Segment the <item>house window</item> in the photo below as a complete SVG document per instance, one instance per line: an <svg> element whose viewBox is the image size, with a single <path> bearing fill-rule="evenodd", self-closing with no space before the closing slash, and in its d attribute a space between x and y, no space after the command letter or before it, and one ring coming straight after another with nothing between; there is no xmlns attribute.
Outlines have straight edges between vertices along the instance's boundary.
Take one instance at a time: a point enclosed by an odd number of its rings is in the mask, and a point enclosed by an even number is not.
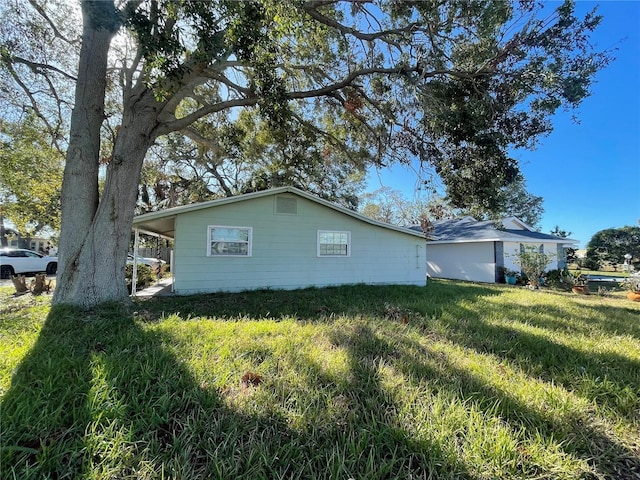
<svg viewBox="0 0 640 480"><path fill-rule="evenodd" d="M350 256L350 232L336 231L318 231L318 256Z"/></svg>
<svg viewBox="0 0 640 480"><path fill-rule="evenodd" d="M208 247L207 256L251 256L252 232L252 228L248 227L208 226Z"/></svg>

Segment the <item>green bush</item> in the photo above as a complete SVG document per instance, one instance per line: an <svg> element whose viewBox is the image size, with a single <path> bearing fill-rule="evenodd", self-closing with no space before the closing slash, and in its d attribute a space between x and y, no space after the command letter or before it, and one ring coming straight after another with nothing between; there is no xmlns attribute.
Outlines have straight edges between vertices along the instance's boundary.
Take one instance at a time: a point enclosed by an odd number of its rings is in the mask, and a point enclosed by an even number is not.
<svg viewBox="0 0 640 480"><path fill-rule="evenodd" d="M547 272L543 276L545 280L545 285L551 288L561 290L570 290L574 283L574 279L570 272L566 269L557 269L551 270Z"/></svg>
<svg viewBox="0 0 640 480"><path fill-rule="evenodd" d="M530 281L529 278L526 273L522 272L517 275L517 285L527 286L528 285Z"/></svg>
<svg viewBox="0 0 640 480"><path fill-rule="evenodd" d="M139 290L151 285L156 282L157 276L153 269L149 266L144 264L138 264L137 269L137 275L136 290ZM127 284L128 290L131 291L132 278L133 274L133 265L127 264L125 268L125 276Z"/></svg>
<svg viewBox="0 0 640 480"><path fill-rule="evenodd" d="M540 286L540 280L548 265L552 262L555 255L553 254L549 254L539 251L538 248L532 245L525 245L521 251L513 255L515 264L520 267L522 274L519 281L524 282L526 276L526 281L531 284L532 287L537 288Z"/></svg>

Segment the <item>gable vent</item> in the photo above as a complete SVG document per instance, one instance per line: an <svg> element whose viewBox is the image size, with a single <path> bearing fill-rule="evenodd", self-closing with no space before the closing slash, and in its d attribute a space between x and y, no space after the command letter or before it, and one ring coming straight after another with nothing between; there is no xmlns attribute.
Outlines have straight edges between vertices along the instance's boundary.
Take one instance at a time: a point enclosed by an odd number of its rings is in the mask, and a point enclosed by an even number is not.
<svg viewBox="0 0 640 480"><path fill-rule="evenodd" d="M276 196L276 213L279 214L293 214L293 215L297 214L297 198L293 197L285 196Z"/></svg>

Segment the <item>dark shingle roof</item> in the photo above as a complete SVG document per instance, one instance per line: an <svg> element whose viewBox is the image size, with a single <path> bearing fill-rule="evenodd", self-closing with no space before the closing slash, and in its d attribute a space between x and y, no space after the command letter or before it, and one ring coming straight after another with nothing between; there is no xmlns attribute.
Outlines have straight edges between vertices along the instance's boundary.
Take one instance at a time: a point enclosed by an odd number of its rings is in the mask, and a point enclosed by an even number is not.
<svg viewBox="0 0 640 480"><path fill-rule="evenodd" d="M549 243L564 243L568 244L577 243L577 241L569 238L563 238L548 234L524 229L497 229L494 221L476 221L467 217L463 219L444 220L433 223L433 229L427 233L427 237L433 242L452 243L493 241L520 242L542 241ZM418 225L410 227L418 231L422 231Z"/></svg>

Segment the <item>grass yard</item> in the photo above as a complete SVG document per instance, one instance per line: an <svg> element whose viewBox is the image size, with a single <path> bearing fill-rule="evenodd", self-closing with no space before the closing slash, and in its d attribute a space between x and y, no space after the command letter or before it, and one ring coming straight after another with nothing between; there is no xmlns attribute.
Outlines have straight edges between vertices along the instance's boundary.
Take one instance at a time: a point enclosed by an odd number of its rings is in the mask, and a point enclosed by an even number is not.
<svg viewBox="0 0 640 480"><path fill-rule="evenodd" d="M512 287L431 281L427 287L353 287L208 295L137 301L132 308L112 306L84 312L68 308L50 308L48 297L11 297L11 288L0 289L0 479L14 479L438 479L640 479L640 304L616 296L584 296Z"/></svg>

